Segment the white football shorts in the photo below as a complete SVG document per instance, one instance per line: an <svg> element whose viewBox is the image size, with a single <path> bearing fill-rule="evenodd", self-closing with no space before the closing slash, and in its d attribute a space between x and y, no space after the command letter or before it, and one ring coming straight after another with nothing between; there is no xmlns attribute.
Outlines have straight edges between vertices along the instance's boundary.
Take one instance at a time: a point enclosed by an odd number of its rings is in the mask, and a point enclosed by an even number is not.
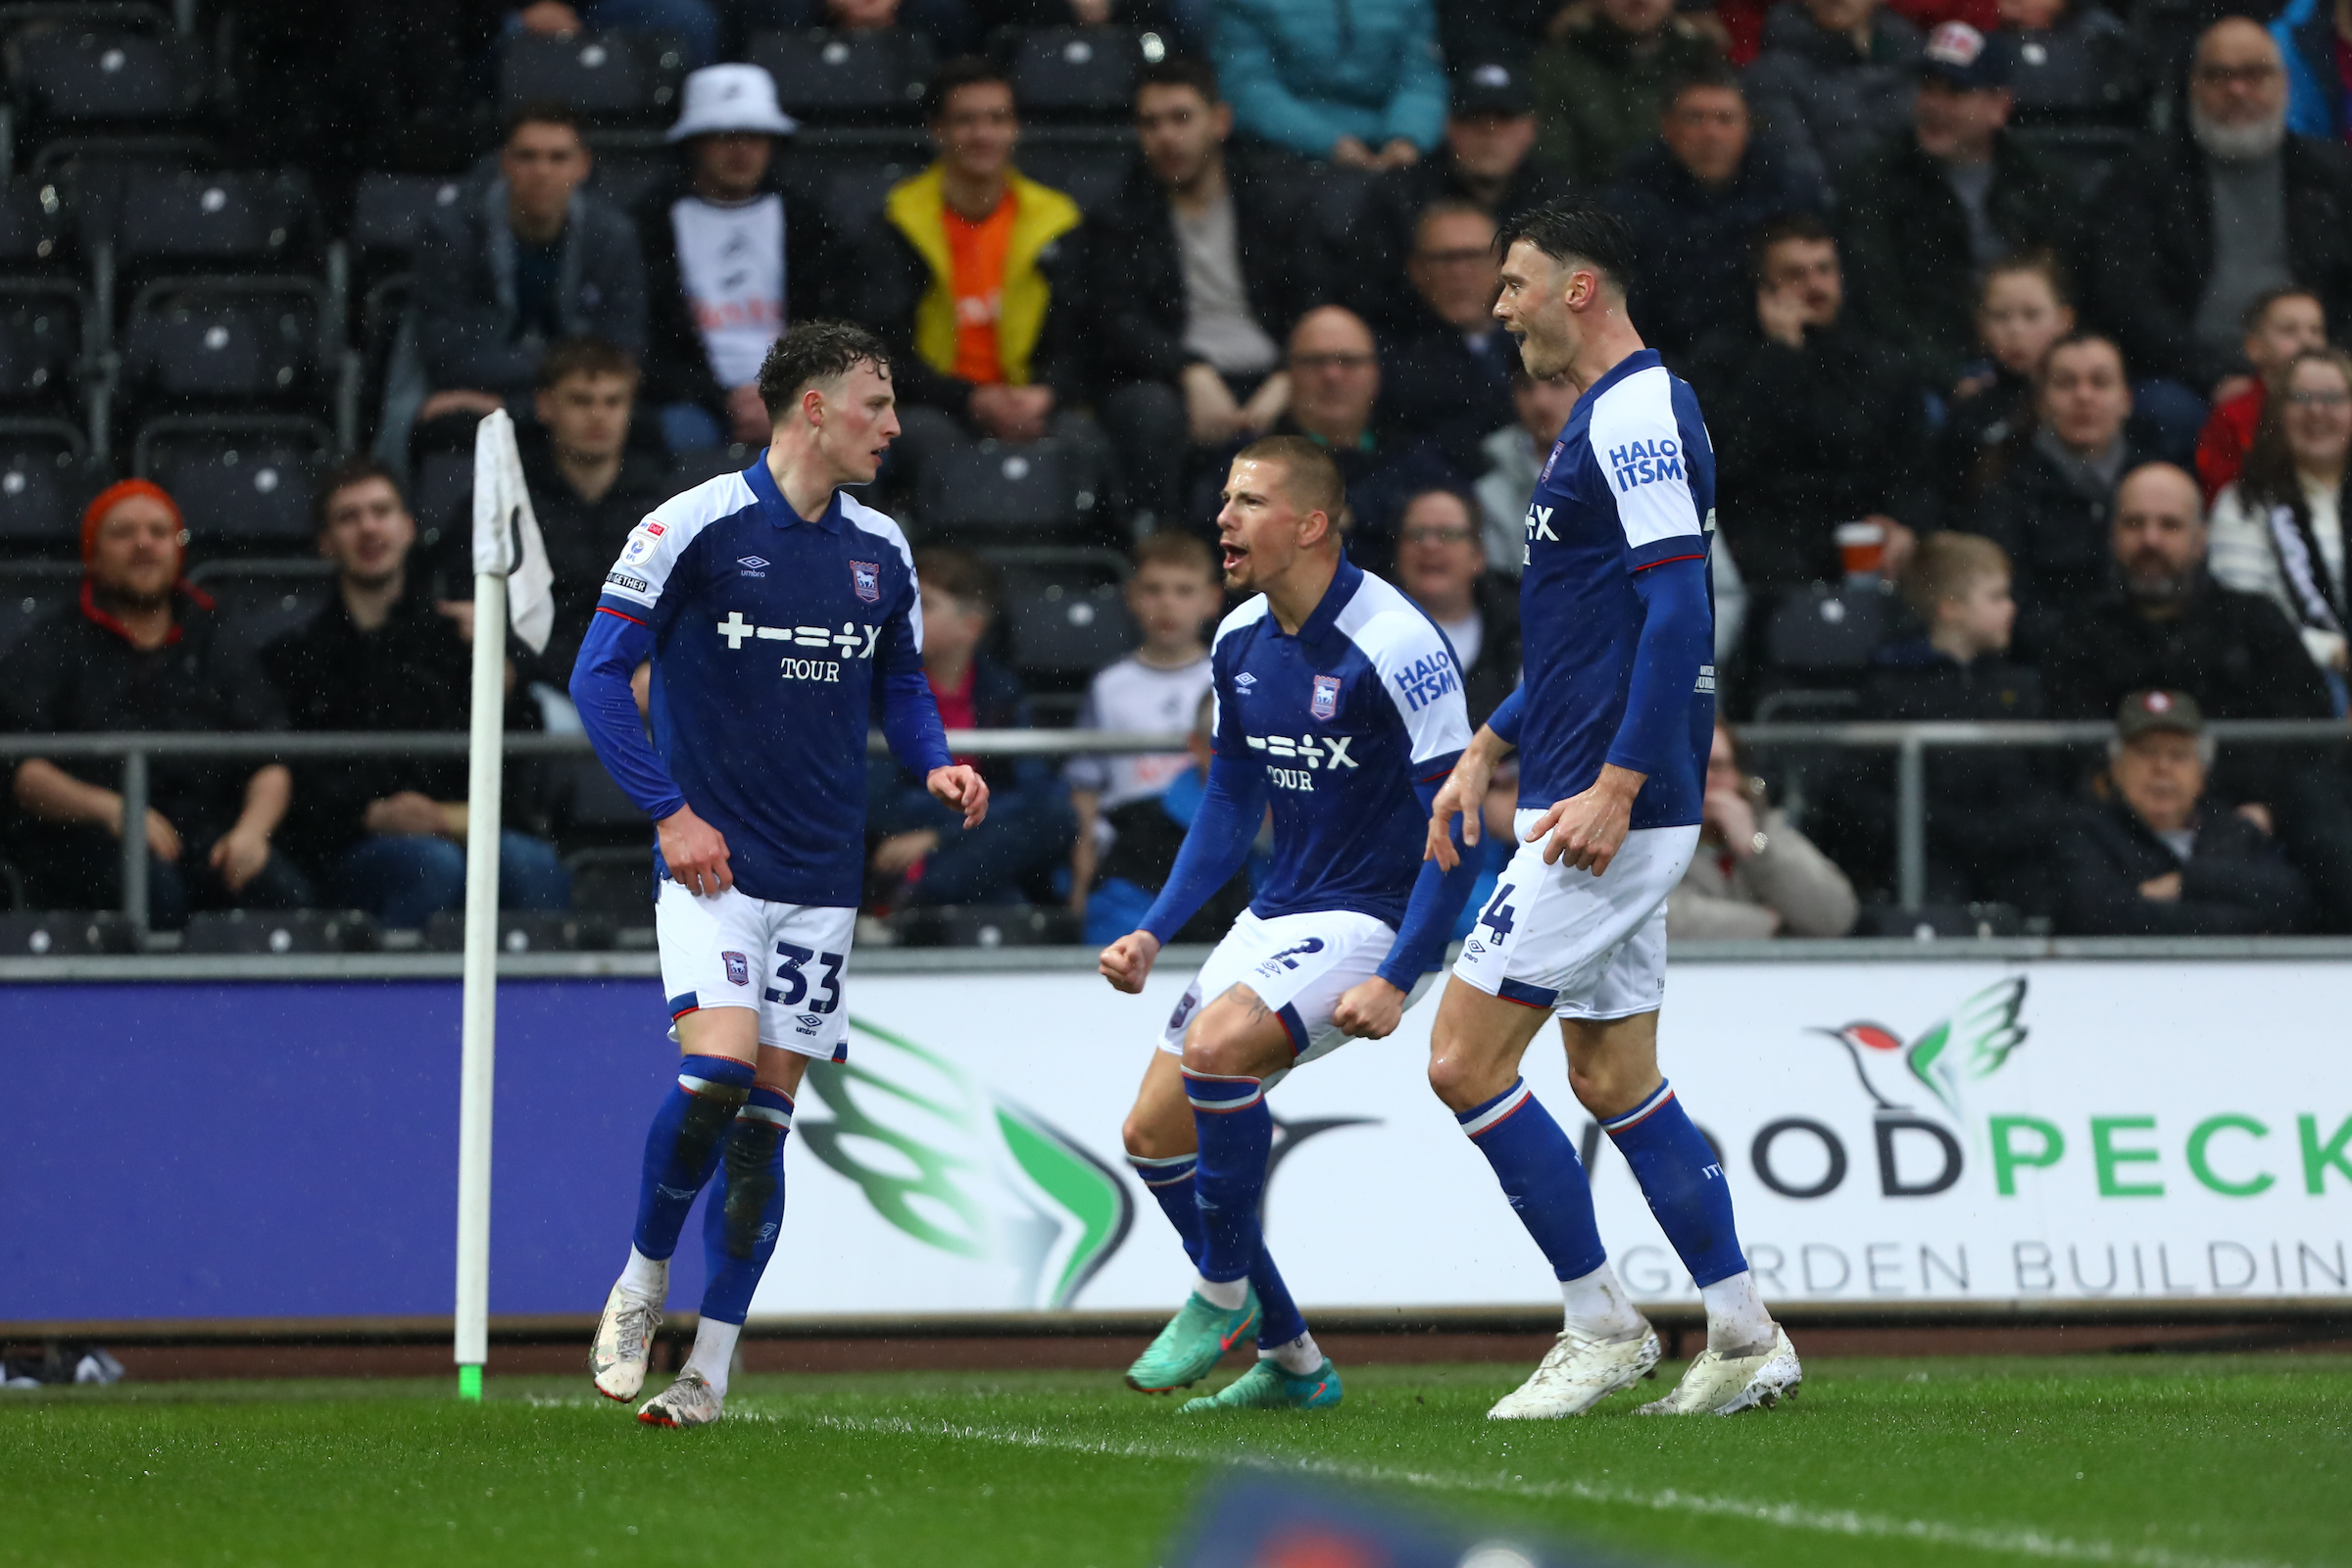
<svg viewBox="0 0 2352 1568"><path fill-rule="evenodd" d="M1388 956L1397 933L1374 915L1343 910L1309 911L1263 919L1245 909L1202 965L1161 1030L1158 1049L1181 1057L1186 1034L1200 1006L1237 985L1246 985L1281 1018L1295 1051L1294 1067L1327 1054L1350 1038L1332 1025L1332 1012L1341 997L1355 985L1375 975ZM1416 981L1403 1005L1409 1008L1425 991L1430 977L1425 974Z"/></svg>
<svg viewBox="0 0 2352 1568"><path fill-rule="evenodd" d="M709 896L695 896L675 880L664 877L656 903L656 926L664 992L672 1018L700 1008L742 1007L759 1011L759 1043L834 1062L848 1059L845 974L858 911L851 907L811 906L756 900L733 888Z"/></svg>
<svg viewBox="0 0 2352 1568"><path fill-rule="evenodd" d="M1632 831L1603 875L1543 860L1545 840L1523 841L1543 810L1523 808L1514 815L1514 833L1522 840L1463 946L1451 972L1478 990L1564 1017L1608 1020L1658 1009L1665 988L1667 898L1680 883L1695 852L1699 831L1697 824Z"/></svg>

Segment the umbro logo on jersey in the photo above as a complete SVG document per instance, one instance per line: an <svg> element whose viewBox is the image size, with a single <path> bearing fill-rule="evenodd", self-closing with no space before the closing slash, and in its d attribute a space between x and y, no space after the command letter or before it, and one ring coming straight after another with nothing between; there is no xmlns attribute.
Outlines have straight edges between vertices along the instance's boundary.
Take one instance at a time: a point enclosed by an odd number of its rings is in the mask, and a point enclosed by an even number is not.
<svg viewBox="0 0 2352 1568"><path fill-rule="evenodd" d="M858 562L849 562L856 598L866 603L877 603L880 596L878 564Z"/></svg>
<svg viewBox="0 0 2352 1568"><path fill-rule="evenodd" d="M771 564L763 558L754 555L743 558L739 558L738 564L752 571L762 571Z"/></svg>
<svg viewBox="0 0 2352 1568"><path fill-rule="evenodd" d="M1336 715L1341 685L1339 676L1318 675L1313 678L1313 689L1310 704L1310 714L1318 720L1327 720Z"/></svg>
<svg viewBox="0 0 2352 1568"><path fill-rule="evenodd" d="M1246 671L1236 676L1234 683L1237 689L1244 695L1248 695L1256 682L1255 676Z"/></svg>

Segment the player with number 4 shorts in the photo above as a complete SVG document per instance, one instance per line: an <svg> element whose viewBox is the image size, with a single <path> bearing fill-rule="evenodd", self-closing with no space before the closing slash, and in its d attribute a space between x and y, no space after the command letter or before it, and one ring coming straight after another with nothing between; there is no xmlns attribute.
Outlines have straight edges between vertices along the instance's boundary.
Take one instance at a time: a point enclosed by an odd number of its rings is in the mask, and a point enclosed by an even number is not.
<svg viewBox="0 0 2352 1568"><path fill-rule="evenodd" d="M847 1057L846 971L862 879L867 734L875 695L891 751L974 827L987 811L988 790L973 768L954 764L920 661L922 618L910 553L898 526L839 488L870 481L898 425L887 350L860 327L821 321L798 324L768 351L757 383L774 429L759 462L666 501L636 527L612 569L569 686L599 757L626 795L657 823L655 918L667 1007L682 1061L648 1135L630 1258L607 1301L590 1359L596 1389L618 1401L640 1393L666 1297L669 1261L697 1194L718 1177L704 1211L708 1281L693 1352L673 1385L639 1409L640 1422L674 1429L719 1418L738 1333L778 1236L784 1208L783 1146L807 1063ZM631 681L649 663L649 746Z"/></svg>
<svg viewBox="0 0 2352 1568"><path fill-rule="evenodd" d="M1325 1408L1341 1401L1341 1378L1316 1345L1265 1248L1258 1224L1273 1127L1264 1095L1292 1069L1355 1038L1391 1034L1438 962L1472 880L1466 859L1449 872L1425 859L1425 827L1435 795L1469 737L1460 673L1445 634L1399 591L1346 561L1334 519L1345 502L1340 473L1326 451L1300 436L1258 440L1234 459L1218 523L1227 587L1258 592L1220 623L1212 650L1213 752L1205 794L1165 886L1139 929L1103 950L1100 970L1120 991L1140 992L1164 942L1239 870L1271 806L1272 860L1250 905L1187 988L1163 1029L1123 1133L1129 1159L1176 1229L1197 1271L1190 1298L1126 1375L1131 1388L1160 1394L1199 1381L1226 1351L1254 1339L1260 1358L1239 1381L1181 1409Z"/></svg>
<svg viewBox="0 0 2352 1568"><path fill-rule="evenodd" d="M1642 343L1625 311L1634 246L1622 222L1597 204L1566 198L1508 222L1495 315L1518 341L1529 375L1566 375L1582 392L1546 460L1527 514L1522 588L1524 682L1464 750L1429 822L1429 854L1450 864L1454 817L1473 840L1493 768L1513 744L1521 753L1517 849L1462 948L1433 1026L1430 1082L1483 1154L1562 1285L1565 1328L1535 1373L1489 1412L1497 1419L1578 1415L1650 1373L1660 1346L1606 1263L1586 1173L1565 1135L1519 1076L1519 1060L1548 1018L1558 1018L1573 1092L1621 1152L1707 1306L1708 1345L1667 1397L1640 1407L1643 1414L1736 1413L1795 1393L1802 1371L1788 1338L1761 1304L1736 1233L1728 1175L1657 1068L1657 1019L1665 988L1665 905L1695 850L1714 709L1713 615L1707 566L1714 526L1714 458L1694 395Z"/></svg>

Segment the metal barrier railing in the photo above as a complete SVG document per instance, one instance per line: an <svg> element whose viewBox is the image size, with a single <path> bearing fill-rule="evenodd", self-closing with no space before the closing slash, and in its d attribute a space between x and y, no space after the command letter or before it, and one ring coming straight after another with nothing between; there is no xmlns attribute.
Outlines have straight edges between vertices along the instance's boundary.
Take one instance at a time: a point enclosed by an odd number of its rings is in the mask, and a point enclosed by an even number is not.
<svg viewBox="0 0 2352 1568"><path fill-rule="evenodd" d="M359 756L464 756L469 740L465 732L308 732L0 734L0 763L34 758L121 759L123 819L122 882L123 914L142 931L149 917L145 835L130 826L143 822L150 795L150 758L174 757L282 760ZM2107 722L1771 722L1740 726L1737 733L1750 746L1892 751L1896 761L1897 896L1905 909L1925 903L1927 756L1932 750L2091 746L2105 743L2115 732ZM1190 735L1181 731L1019 730L949 730L949 748L959 757L1127 755L1184 750ZM2218 720L2207 727L2218 744L2344 744L2352 735L2341 720ZM516 733L505 738L509 757L588 757L594 754L585 734ZM879 733L868 738L870 755L888 755Z"/></svg>

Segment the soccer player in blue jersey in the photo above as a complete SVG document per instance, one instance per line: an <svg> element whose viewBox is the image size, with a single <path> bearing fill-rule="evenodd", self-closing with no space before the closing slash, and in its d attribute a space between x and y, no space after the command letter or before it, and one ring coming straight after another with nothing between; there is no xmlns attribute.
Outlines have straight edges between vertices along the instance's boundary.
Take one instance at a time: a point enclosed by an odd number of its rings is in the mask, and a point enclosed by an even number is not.
<svg viewBox="0 0 2352 1568"><path fill-rule="evenodd" d="M1436 793L1470 736L1459 670L1444 633L1397 589L1346 561L1335 520L1345 502L1341 474L1327 451L1300 436L1260 439L1234 459L1218 522L1227 587L1257 592L1220 623L1211 653L1215 722L1207 790L1165 886L1139 929L1103 950L1100 971L1120 991L1140 992L1165 940L1237 872L1271 805L1273 856L1252 901L1193 980L1163 1030L1124 1131L1129 1157L1178 1232L1198 1273L1190 1298L1126 1376L1135 1389L1160 1394L1200 1380L1225 1351L1255 1334L1260 1359L1238 1381L1182 1410L1334 1406L1343 1391L1267 1253L1257 1225L1273 1128L1264 1094L1293 1068L1331 1052L1348 1037L1386 1037L1438 963L1475 873L1465 857L1449 871L1424 860L1425 830Z"/></svg>
<svg viewBox="0 0 2352 1568"><path fill-rule="evenodd" d="M920 662L922 619L910 554L899 526L839 488L870 481L898 426L887 350L858 326L819 321L795 325L767 354L757 384L772 420L771 444L748 470L716 478L665 502L635 528L610 574L569 687L599 756L619 786L656 823L656 918L663 984L682 1066L648 1134L630 1259L608 1299L590 1359L597 1390L623 1401L639 1393L666 1295L668 1263L695 1197L724 1167L704 1221L709 1272L694 1350L674 1385L640 1408L642 1423L694 1427L719 1418L738 1333L780 1228L784 1204L782 1147L808 1061L846 1059L844 978L861 885L867 732L875 692L891 750L974 827L987 811L988 788L971 767L953 764ZM650 746L631 692L632 674L650 661Z"/></svg>
<svg viewBox="0 0 2352 1568"><path fill-rule="evenodd" d="M1519 846L1462 949L1433 1026L1430 1083L1485 1156L1563 1287L1565 1328L1533 1376L1489 1412L1497 1419L1577 1415L1648 1374L1661 1350L1605 1261L1586 1174L1566 1136L1518 1076L1522 1056L1548 1017L1558 1017L1574 1095L1611 1137L1706 1302L1709 1342L1673 1392L1643 1414L1733 1413L1794 1393L1802 1374L1792 1347L1760 1301L1736 1233L1726 1172L1657 1068L1657 1018L1665 987L1665 903L1694 854L1715 703L1708 556L1714 527L1714 457L1694 395L1643 344L1626 313L1633 244L1621 221L1595 203L1568 198L1509 222L1495 315L1518 341L1528 374L1568 377L1582 392L1546 461L1527 514L1522 597L1524 682L1472 740L1438 797L1428 832L1432 860L1452 863L1451 818L1473 842L1491 773L1511 745L1520 749Z"/></svg>

